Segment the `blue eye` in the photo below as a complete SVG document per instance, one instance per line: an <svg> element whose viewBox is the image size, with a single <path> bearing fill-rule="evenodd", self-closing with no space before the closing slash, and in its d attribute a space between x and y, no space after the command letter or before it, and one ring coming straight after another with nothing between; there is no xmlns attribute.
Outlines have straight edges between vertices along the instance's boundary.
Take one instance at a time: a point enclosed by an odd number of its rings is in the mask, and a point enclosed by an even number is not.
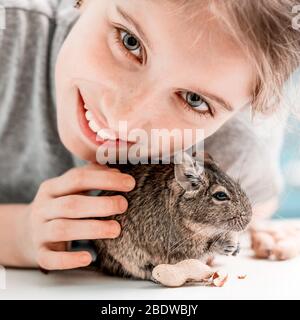
<svg viewBox="0 0 300 320"><path fill-rule="evenodd" d="M212 195L214 199L216 199L218 201L225 201L230 200L229 196L224 192L217 192Z"/></svg>
<svg viewBox="0 0 300 320"><path fill-rule="evenodd" d="M198 111L207 111L210 109L207 103L203 100L201 96L195 93L191 92L187 92L185 96L186 101L189 106L194 109Z"/></svg>
<svg viewBox="0 0 300 320"><path fill-rule="evenodd" d="M140 63L144 63L146 60L146 53L144 49L144 48L138 38L131 33L123 29L118 28L114 28L114 33L115 39L119 47L125 56L129 58L134 60L135 62L137 61Z"/></svg>
<svg viewBox="0 0 300 320"><path fill-rule="evenodd" d="M130 51L135 51L140 49L141 47L141 45L139 41L134 35L130 34L129 33L125 31L121 31L121 36L124 47Z"/></svg>

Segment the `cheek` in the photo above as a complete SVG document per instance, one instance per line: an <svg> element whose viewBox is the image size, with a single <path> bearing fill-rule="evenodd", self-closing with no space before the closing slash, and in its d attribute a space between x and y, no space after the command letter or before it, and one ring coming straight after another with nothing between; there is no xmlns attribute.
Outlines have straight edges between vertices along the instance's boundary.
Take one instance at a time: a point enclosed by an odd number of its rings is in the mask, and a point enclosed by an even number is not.
<svg viewBox="0 0 300 320"><path fill-rule="evenodd" d="M205 123L203 125L204 131L204 135L206 139L217 131L228 121L232 118L234 114L232 113L221 111L219 113Z"/></svg>
<svg viewBox="0 0 300 320"><path fill-rule="evenodd" d="M91 83L97 82L98 88L101 82L105 83L111 73L113 62L105 44L105 33L97 34L97 37L83 37L81 29L80 21L75 26L65 41L60 51L56 62L55 75L55 80L58 120L63 121L63 116L73 117L69 113L71 107L76 105L76 87L80 79Z"/></svg>
<svg viewBox="0 0 300 320"><path fill-rule="evenodd" d="M107 19L106 7L110 3L103 0L103 4L91 1L91 4L84 10L69 34L65 41L59 57L60 67L64 77L70 79L74 78L85 79L98 82L107 77L107 73L114 65L112 60L111 51L109 48L109 38L112 28Z"/></svg>
<svg viewBox="0 0 300 320"><path fill-rule="evenodd" d="M101 38L97 37L91 44L90 40L82 39L76 39L72 36L68 38L62 48L58 57L56 71L60 78L70 82L75 79L84 79L97 82L101 81L101 79L106 79L107 75L112 71L114 64L109 50L105 43L104 34Z"/></svg>
<svg viewBox="0 0 300 320"><path fill-rule="evenodd" d="M223 112L221 112L213 118L209 116L200 116L195 113L191 111L184 111L176 112L176 108L172 110L167 107L166 110L170 109L169 110L171 115L161 114L156 123L152 125L161 128L166 128L170 132L175 129L179 134L175 136L179 139L175 139L174 150L177 151L189 148L196 144L202 143L205 139L213 134L227 121L232 117L232 114ZM184 141L182 146L181 139Z"/></svg>

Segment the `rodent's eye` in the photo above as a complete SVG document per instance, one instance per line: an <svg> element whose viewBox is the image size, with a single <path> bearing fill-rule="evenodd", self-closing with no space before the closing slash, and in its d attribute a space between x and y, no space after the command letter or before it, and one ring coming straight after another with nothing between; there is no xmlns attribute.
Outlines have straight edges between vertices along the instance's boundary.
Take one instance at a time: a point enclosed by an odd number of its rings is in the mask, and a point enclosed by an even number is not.
<svg viewBox="0 0 300 320"><path fill-rule="evenodd" d="M229 196L224 192L220 191L218 192L217 192L212 195L214 199L216 199L218 201L225 201L230 200Z"/></svg>

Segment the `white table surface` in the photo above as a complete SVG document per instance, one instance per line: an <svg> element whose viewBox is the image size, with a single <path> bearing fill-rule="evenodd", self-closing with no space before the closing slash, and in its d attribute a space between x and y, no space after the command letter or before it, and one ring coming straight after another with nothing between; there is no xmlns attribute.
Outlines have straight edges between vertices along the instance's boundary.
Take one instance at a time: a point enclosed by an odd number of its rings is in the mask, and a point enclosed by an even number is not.
<svg viewBox="0 0 300 320"><path fill-rule="evenodd" d="M233 299L300 299L300 257L288 261L280 262L253 259L250 249L242 248L241 254L237 257L217 257L216 264L229 273L229 279L223 288L192 285L179 288L165 288L151 282L123 279L111 277L90 271L80 270L53 272L46 275L37 270L28 270L6 269L6 289L0 291L0 300L5 299L73 299L112 300L116 299L125 300L129 299L152 300L166 299L170 300L183 299ZM238 279L238 275L248 275L245 279ZM247 241L242 245L247 247Z"/></svg>

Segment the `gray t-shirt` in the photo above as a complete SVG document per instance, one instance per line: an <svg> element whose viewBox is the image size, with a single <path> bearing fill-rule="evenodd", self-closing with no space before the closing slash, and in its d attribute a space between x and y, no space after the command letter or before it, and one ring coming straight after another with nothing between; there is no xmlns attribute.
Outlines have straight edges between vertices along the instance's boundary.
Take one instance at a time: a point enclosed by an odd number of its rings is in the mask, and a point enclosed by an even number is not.
<svg viewBox="0 0 300 320"><path fill-rule="evenodd" d="M0 8L4 6L6 14L6 28L0 32L0 203L27 203L32 201L42 181L59 175L75 166L81 166L84 162L72 155L61 143L57 132L54 86L54 68L57 55L64 40L78 15L77 11L72 7L73 0L0 0ZM256 124L251 123L248 111L242 111L205 142L206 149L231 176L240 181L253 203L265 201L277 195L280 191L282 186L279 168L279 154L282 142L284 120L272 118Z"/></svg>

